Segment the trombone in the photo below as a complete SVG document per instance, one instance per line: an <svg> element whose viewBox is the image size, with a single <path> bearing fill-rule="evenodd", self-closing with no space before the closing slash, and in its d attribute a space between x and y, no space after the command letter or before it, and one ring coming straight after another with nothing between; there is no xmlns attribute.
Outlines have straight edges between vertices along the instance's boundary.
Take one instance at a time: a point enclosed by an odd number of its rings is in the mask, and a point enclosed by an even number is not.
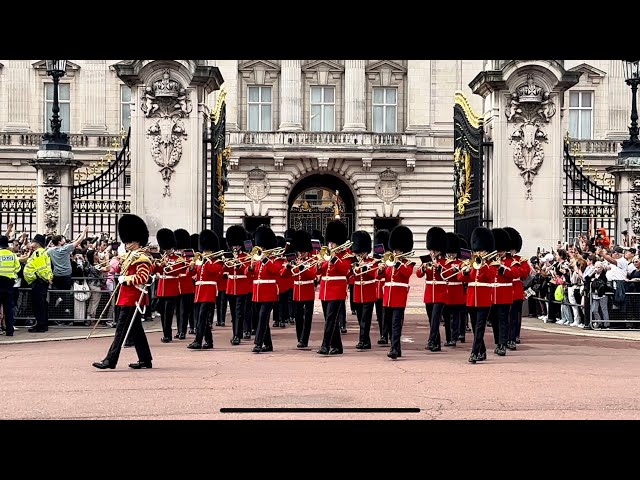
<svg viewBox="0 0 640 480"><path fill-rule="evenodd" d="M203 261L209 259L213 259L221 256L227 252L224 250L218 250L220 251L212 252L207 254L203 254L199 252L196 252L193 259L188 263L186 263L174 269L170 270L172 274L185 269L189 268L194 265L198 261Z"/></svg>
<svg viewBox="0 0 640 480"><path fill-rule="evenodd" d="M414 251L398 254L388 251L383 254L382 259L378 259L378 261L382 261L388 266L394 266L396 262L402 259L408 259L415 256L415 252Z"/></svg>
<svg viewBox="0 0 640 480"><path fill-rule="evenodd" d="M482 252L478 252L469 259L462 262L459 267L461 271L464 267L470 268L479 269L486 265L488 262L498 255L497 250L483 255ZM443 277L446 281L454 275Z"/></svg>
<svg viewBox="0 0 640 480"><path fill-rule="evenodd" d="M283 255L287 247L278 247L270 249L264 249L258 246L254 246L245 258L235 258L225 261L225 266L229 268L239 267L243 265L252 261L259 261L266 257L271 256L276 256L278 257Z"/></svg>

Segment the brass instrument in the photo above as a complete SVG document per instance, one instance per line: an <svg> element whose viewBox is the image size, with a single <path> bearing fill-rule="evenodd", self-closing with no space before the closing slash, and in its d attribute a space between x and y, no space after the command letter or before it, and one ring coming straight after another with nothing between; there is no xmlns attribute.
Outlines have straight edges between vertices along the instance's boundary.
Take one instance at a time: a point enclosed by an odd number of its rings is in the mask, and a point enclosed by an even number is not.
<svg viewBox="0 0 640 480"><path fill-rule="evenodd" d="M291 267L291 275L297 275L301 274L308 269L315 263L317 263L322 260L320 256L320 252L315 255L311 255L307 258L302 261L297 263ZM327 249L327 247L322 247L320 251L322 251L322 249Z"/></svg>
<svg viewBox="0 0 640 480"><path fill-rule="evenodd" d="M260 261L264 258L269 257L281 257L284 253L287 247L278 247L266 250L258 246L254 246L249 254L252 260L256 261Z"/></svg>
<svg viewBox="0 0 640 480"><path fill-rule="evenodd" d="M352 241L348 240L342 244L328 250L328 254L323 255L324 261L328 261L335 255L344 251L348 249L353 245ZM350 254L343 258L350 258L356 255Z"/></svg>
<svg viewBox="0 0 640 480"><path fill-rule="evenodd" d="M483 255L483 252L478 252L469 259L464 261L460 266L462 269L466 267L470 268L479 269L486 265L486 264L499 254L497 251L492 251L494 252L487 253Z"/></svg>
<svg viewBox="0 0 640 480"><path fill-rule="evenodd" d="M389 251L384 253L382 260L388 266L394 266L396 262L402 259L408 259L414 257L415 253L414 251L398 254Z"/></svg>
<svg viewBox="0 0 640 480"><path fill-rule="evenodd" d="M184 265L179 265L181 266L176 267L176 265L187 262L186 258L182 256L179 256L176 260L171 263L167 265L163 268L163 273L167 274L175 271L176 270L184 268Z"/></svg>
<svg viewBox="0 0 640 480"><path fill-rule="evenodd" d="M224 250L218 250L220 251L212 252L207 254L203 254L200 252L195 252L193 259L189 262L174 269L170 270L173 273L186 269L190 268L195 265L196 262L219 257L227 252Z"/></svg>

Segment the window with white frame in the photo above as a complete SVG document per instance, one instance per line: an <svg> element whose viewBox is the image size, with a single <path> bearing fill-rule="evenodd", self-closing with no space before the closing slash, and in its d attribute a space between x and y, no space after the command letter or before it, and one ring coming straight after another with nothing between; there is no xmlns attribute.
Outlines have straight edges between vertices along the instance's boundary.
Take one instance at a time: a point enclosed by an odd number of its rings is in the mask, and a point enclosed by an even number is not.
<svg viewBox="0 0 640 480"><path fill-rule="evenodd" d="M59 113L58 113L61 123L61 132L68 133L70 132L70 84L59 83L58 88L58 97ZM50 122L53 115L54 89L53 83L45 83L45 132L51 132L51 126Z"/></svg>
<svg viewBox="0 0 640 480"><path fill-rule="evenodd" d="M131 88L126 85L121 85L120 90L120 123L121 131L127 132L130 126L131 120L130 116L131 100Z"/></svg>
<svg viewBox="0 0 640 480"><path fill-rule="evenodd" d="M581 91L569 92L569 134L571 138L584 140L588 140L592 139L593 131L593 92Z"/></svg>
<svg viewBox="0 0 640 480"><path fill-rule="evenodd" d="M248 91L248 131L272 131L272 90L270 86L251 86Z"/></svg>
<svg viewBox="0 0 640 480"><path fill-rule="evenodd" d="M397 130L397 88L379 88L377 87L373 89L373 99L372 103L373 111L373 123L372 128L375 133L395 133Z"/></svg>
<svg viewBox="0 0 640 480"><path fill-rule="evenodd" d="M335 87L331 86L312 86L310 94L310 131L325 131L327 132L335 130Z"/></svg>

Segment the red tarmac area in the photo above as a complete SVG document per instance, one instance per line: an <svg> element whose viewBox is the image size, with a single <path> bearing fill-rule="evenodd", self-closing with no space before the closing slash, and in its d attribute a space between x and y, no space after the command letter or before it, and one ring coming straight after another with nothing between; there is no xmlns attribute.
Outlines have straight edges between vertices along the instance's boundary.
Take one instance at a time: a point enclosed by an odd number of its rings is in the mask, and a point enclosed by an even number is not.
<svg viewBox="0 0 640 480"><path fill-rule="evenodd" d="M132 370L126 365L137 360L134 348L123 349L116 370L96 370L90 363L104 359L113 337L93 337L88 339L6 344L0 345L0 394L3 400L0 419L211 419L244 420L291 419L302 420L337 419L380 420L400 419L421 420L446 419L640 419L640 344L636 341L561 334L523 329L522 344L502 358L495 355L491 328L486 329L487 362L468 364L472 335L467 332L467 342L434 354L424 349L428 334L425 315L407 314L403 331L401 359L391 360L386 356L389 347L376 345L378 333L374 318L372 350L358 351L354 347L358 340L356 317L348 314L349 330L343 337L344 355L322 356L317 354L323 327L322 316L315 314L309 349L296 349L295 325L272 329L274 353L252 354L253 340L244 340L240 346L232 346L230 321L226 327L214 327L214 350L193 351L186 348L193 336L163 345L156 320L148 335L154 359L152 370ZM242 413L224 413L224 408L265 409L284 409L272 412L254 410ZM317 409L348 409L340 412L307 411L303 412L286 411L292 408ZM420 411L391 412L388 408L416 409ZM367 412L357 409L380 409Z"/></svg>

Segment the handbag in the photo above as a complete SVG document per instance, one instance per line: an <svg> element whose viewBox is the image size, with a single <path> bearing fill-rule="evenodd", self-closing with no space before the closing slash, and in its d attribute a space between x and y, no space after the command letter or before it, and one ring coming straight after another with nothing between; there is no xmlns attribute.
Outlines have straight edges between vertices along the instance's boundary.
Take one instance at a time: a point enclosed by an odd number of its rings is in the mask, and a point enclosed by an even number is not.
<svg viewBox="0 0 640 480"><path fill-rule="evenodd" d="M76 281L73 286L74 294L74 299L78 301L83 302L87 301L91 297L91 292L87 283L85 279L81 283Z"/></svg>

